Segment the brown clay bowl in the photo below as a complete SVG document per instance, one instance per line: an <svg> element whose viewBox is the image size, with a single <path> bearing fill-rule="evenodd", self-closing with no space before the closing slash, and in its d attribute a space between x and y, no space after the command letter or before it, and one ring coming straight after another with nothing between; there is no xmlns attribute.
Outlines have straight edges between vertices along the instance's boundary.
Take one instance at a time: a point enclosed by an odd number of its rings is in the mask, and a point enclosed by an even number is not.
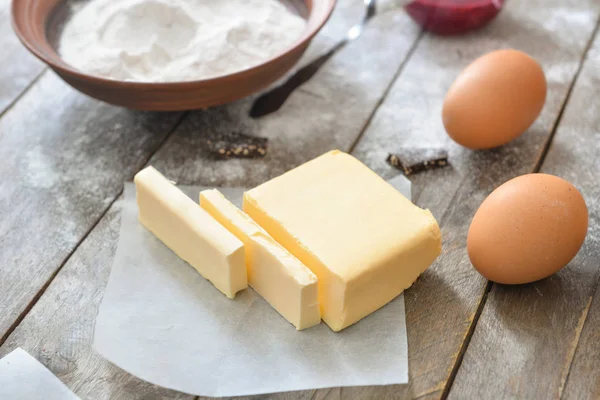
<svg viewBox="0 0 600 400"><path fill-rule="evenodd" d="M302 37L286 51L256 66L231 74L209 79L193 81L161 83L150 83L113 80L86 74L65 63L61 58L52 43L60 27L60 19L68 12L65 0L12 0L12 17L13 27L20 40L34 55L49 65L63 80L76 89L90 96L109 103L135 109L169 111L205 108L234 101L263 89L284 75L300 58L308 46L311 40L328 19L334 7L336 0L303 0L308 14L306 30Z"/></svg>

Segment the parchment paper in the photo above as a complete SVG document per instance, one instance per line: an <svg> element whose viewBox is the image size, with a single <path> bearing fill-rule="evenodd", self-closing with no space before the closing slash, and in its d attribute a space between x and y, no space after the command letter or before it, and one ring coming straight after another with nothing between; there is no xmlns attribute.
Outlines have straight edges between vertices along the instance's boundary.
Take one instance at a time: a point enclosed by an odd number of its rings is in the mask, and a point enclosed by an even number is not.
<svg viewBox="0 0 600 400"><path fill-rule="evenodd" d="M0 399L23 400L78 400L79 398L68 389L57 377L23 349L17 348L0 360Z"/></svg>
<svg viewBox="0 0 600 400"><path fill-rule="evenodd" d="M400 384L408 382L407 344L404 302L402 295L381 309L354 325L338 333L332 331L324 324L299 332L250 288L238 293L235 300L228 299L138 223L134 184L126 184L122 209L120 237L113 267L96 322L94 347L103 357L137 377L157 385L199 396L234 396L344 386ZM410 182L402 175L389 182L410 197ZM220 189L233 203L241 204L243 189ZM201 187L181 187L196 202Z"/></svg>

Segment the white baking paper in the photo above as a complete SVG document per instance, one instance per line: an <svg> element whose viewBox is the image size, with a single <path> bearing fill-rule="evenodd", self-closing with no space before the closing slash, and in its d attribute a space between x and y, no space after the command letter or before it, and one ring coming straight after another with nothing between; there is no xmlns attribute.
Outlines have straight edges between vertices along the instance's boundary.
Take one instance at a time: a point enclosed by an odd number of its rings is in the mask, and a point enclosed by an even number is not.
<svg viewBox="0 0 600 400"><path fill-rule="evenodd" d="M51 372L23 349L17 348L0 360L0 399L23 400L78 400L79 398L74 394Z"/></svg>
<svg viewBox="0 0 600 400"><path fill-rule="evenodd" d="M137 377L157 385L199 396L236 396L330 387L399 384L408 382L407 341L403 295L381 309L356 324L336 334L324 324L299 332L250 288L238 293L234 300L228 299L173 253L138 222L134 185L126 183L122 211L121 231L113 267L96 322L94 347L103 357ZM410 182L401 176L390 182L410 197ZM220 189L234 203L241 204L242 189ZM196 202L201 187L181 187Z"/></svg>

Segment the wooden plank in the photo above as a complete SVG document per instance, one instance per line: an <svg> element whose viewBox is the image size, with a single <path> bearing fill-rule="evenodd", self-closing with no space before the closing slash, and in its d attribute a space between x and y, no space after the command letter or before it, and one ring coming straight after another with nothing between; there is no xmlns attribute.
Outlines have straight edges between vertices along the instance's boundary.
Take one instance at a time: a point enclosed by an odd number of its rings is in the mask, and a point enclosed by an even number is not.
<svg viewBox="0 0 600 400"><path fill-rule="evenodd" d="M138 113L96 102L74 91L52 73L46 73L0 120L0 212L0 302L4 310L0 314L0 344L11 327L86 234L91 229L122 189L122 180L131 178L135 172L159 146L178 120L178 114L160 114Z"/></svg>
<svg viewBox="0 0 600 400"><path fill-rule="evenodd" d="M386 178L397 172L385 163L386 155L398 147L440 146L449 150L451 167L418 175L412 178L417 204L430 208L441 224L444 240L444 253L406 294L410 381L407 386L375 388L343 388L344 398L360 398L366 396L377 398L440 398L450 386L455 368L460 362L462 352L467 344L487 283L471 266L465 248L465 240L470 221L481 202L496 186L513 177L533 170L556 121L600 12L599 4L593 0L549 1L514 0L505 3L505 9L493 23L481 31L465 36L447 38L428 36L422 41L357 146L355 154ZM464 149L451 142L444 131L440 117L444 95L457 74L476 57L490 50L512 46L524 50L538 59L544 66L549 82L548 101L541 116L527 133L515 142L496 150L475 152ZM478 376L489 381L496 374L488 370ZM478 398L459 391L456 398ZM486 393L482 398L495 398L493 393ZM504 348L506 358L515 355Z"/></svg>
<svg viewBox="0 0 600 400"><path fill-rule="evenodd" d="M240 102L202 112L191 113L150 162L171 178L183 183L223 185L251 185L259 183L323 152L336 147L348 150L361 131L402 62L419 35L419 31L402 12L397 11L378 18L361 38L347 47L333 59L303 88L295 93L280 112L257 121L250 121L247 116L253 99L247 99ZM164 392L143 384L113 367L90 350L93 323L113 256L118 223L110 210L98 226L86 239L64 266L32 309L0 349L0 354L4 354L20 344L33 354L40 356L45 364L82 397L121 399L177 397L174 392ZM217 161L206 155L203 149L206 138L236 130L271 138L269 151L265 159ZM331 23L350 27L362 15L363 7L360 2L342 1ZM271 399L310 399L316 393L309 391L260 396ZM330 42L341 29L331 29ZM69 356L68 369L63 368L65 354ZM97 146L106 146L103 138L97 138ZM346 120L339 120L338 110ZM124 174L114 175L124 181Z"/></svg>
<svg viewBox="0 0 600 400"><path fill-rule="evenodd" d="M597 298L594 309L590 311L592 297L597 288L599 276L600 242L600 190L598 186L600 147L598 128L600 121L600 107L595 100L600 79L600 37L598 36L575 86L547 155L540 171L563 177L574 184L586 198L590 215L590 228L584 247L568 267L551 277L531 284L516 286L495 285L491 291L451 393L451 397L462 398L484 396L494 398L525 398L556 399L560 398L589 399L600 397L600 349L598 340L600 310ZM567 389L562 397L567 375L569 377Z"/></svg>
<svg viewBox="0 0 600 400"><path fill-rule="evenodd" d="M171 163L178 161L185 160L183 159L188 158L184 155L192 153L199 150L199 144L200 138L196 137L193 136L194 132L194 126L193 123L190 127L186 128L188 131L188 135L192 137L187 138L184 144L186 143L194 145L192 148L188 149L188 153L182 153L185 154L181 156L181 158L177 159L171 161ZM185 173L185 170L171 164L172 171L176 174L178 174L181 178L190 179L190 181L193 177L192 174ZM414 330L412 334L411 335L410 327L414 324L414 320L412 323L410 319L409 320L409 339L411 342L411 347L415 335L418 335L423 333L423 331L414 333ZM208 176L206 177L196 178L199 179L205 179L209 181L211 181L211 174L213 175L212 178L216 180L215 173L213 172L209 169ZM56 290L53 289L54 283L48 290L47 294L41 299L45 301L46 298L50 298L51 297L47 297ZM28 318L33 318L38 314L37 310L37 306L33 311L30 317L29 317L24 321L24 325L30 319ZM238 122L236 125L235 121L231 121L229 122L230 126L243 126L243 123ZM258 171L259 171L263 168L267 168L262 166L260 161L253 165L258 165L257 170ZM495 162L491 162L491 166L497 166L502 163L500 163L497 158ZM387 393L388 397L392 397L395 393L401 393L399 392L388 391ZM175 148L180 147L185 147L177 144L175 139L172 141L176 143L169 143L172 144ZM479 162L479 166L482 166L486 164L485 162L480 160ZM325 394L332 393L336 393L336 390L332 390L330 391L326 391ZM420 191L422 197L426 200L427 196L424 196L424 191ZM223 163L222 164L226 168L230 168L226 166L230 163L228 161L227 164ZM173 151L173 149L170 150L171 154L173 154L177 155L178 154ZM435 358L432 358L431 363L435 365ZM320 397L323 392L320 391L317 395L320 399ZM413 362L411 356L411 367L415 368L414 367ZM364 388L359 389L362 391L368 390L370 389ZM184 168L192 168L193 170L193 166L188 165L188 166ZM435 198L433 201L432 199L432 204L436 205ZM59 309L61 314L65 311L60 308ZM220 114L227 116L233 114L224 113L226 114ZM64 272L68 271L67 266L69 265L66 265ZM443 204L439 204L438 207L443 208ZM348 393L352 393L352 389L348 389ZM268 173L262 172L258 172L263 174L268 175ZM58 321L61 319L58 317L54 319ZM87 385L83 384L82 384L81 388L85 387ZM169 165L169 162L165 162L164 161L165 165ZM435 281L435 276L433 279L433 283L437 283ZM58 338L62 336L58 333L57 332ZM298 139L295 143L301 143ZM414 292L417 294L419 293L416 291L411 291L409 292ZM202 126L202 124L198 124L195 126ZM62 271L59 275L60 278L61 276L63 272ZM56 293L60 293L57 288ZM14 332L16 336L18 330ZM10 340L12 344L13 337L11 337L12 338ZM202 171L198 172L195 173L200 174ZM437 175L437 173L433 173L433 175ZM434 289L436 285L432 285ZM446 300L450 300L453 298L448 298L450 299L446 299ZM422 312L423 313L425 313L424 308ZM79 372L75 372L72 374L76 374ZM237 168L234 165L233 169ZM438 307L439 308L441 307L441 303ZM442 180L441 178L439 182L443 181ZM248 165L252 165L250 162ZM59 282L58 278L56 282ZM422 286L422 283L418 284ZM409 313L411 312L409 307ZM314 137L312 140L315 141ZM367 392L370 393L375 393L373 392ZM209 163L207 164L213 164L211 163L213 162ZM468 278L468 276L467 276L464 278ZM41 306L41 301L40 303L40 308ZM346 389L343 390L346 392ZM39 337L38 335L38 339L39 341ZM432 393L435 394L435 392ZM218 113L217 116L219 115ZM230 117L233 118L235 117ZM235 178L238 179L240 178ZM47 300L50 301L52 300ZM392 390L394 389L393 387ZM464 277L464 273L463 276Z"/></svg>
<svg viewBox="0 0 600 400"><path fill-rule="evenodd" d="M0 0L0 50L0 65L2 65L2 73L0 76L0 115L6 111L13 103L29 86L44 69L44 64L31 55L19 41L13 31L11 25L10 10L11 0Z"/></svg>
<svg viewBox="0 0 600 400"><path fill-rule="evenodd" d="M600 357L600 290L598 286L600 259L600 188L598 182L600 167L600 106L597 101L597 89L600 84L600 35L597 35L573 94L543 167L543 171L563 176L577 186L582 192L586 200L590 217L588 234L584 246L575 260L559 277L564 282L574 282L567 286L577 293L571 291L565 292L563 296L571 306L561 317L567 317L570 321L577 319L574 334L569 338L574 357L566 376L566 384L561 397L567 400L600 398L600 369L598 368Z"/></svg>

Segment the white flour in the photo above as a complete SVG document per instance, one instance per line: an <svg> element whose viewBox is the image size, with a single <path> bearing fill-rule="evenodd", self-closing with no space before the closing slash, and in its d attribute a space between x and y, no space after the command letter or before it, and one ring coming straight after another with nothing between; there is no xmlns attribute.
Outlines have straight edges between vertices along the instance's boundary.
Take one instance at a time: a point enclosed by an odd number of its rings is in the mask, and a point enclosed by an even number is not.
<svg viewBox="0 0 600 400"><path fill-rule="evenodd" d="M72 18L67 22L59 43L59 52L67 63L87 73L120 80L155 82L185 81L210 78L234 72L251 67L283 51L299 39L306 27L306 21L290 11L278 0L91 0L76 9Z"/></svg>

